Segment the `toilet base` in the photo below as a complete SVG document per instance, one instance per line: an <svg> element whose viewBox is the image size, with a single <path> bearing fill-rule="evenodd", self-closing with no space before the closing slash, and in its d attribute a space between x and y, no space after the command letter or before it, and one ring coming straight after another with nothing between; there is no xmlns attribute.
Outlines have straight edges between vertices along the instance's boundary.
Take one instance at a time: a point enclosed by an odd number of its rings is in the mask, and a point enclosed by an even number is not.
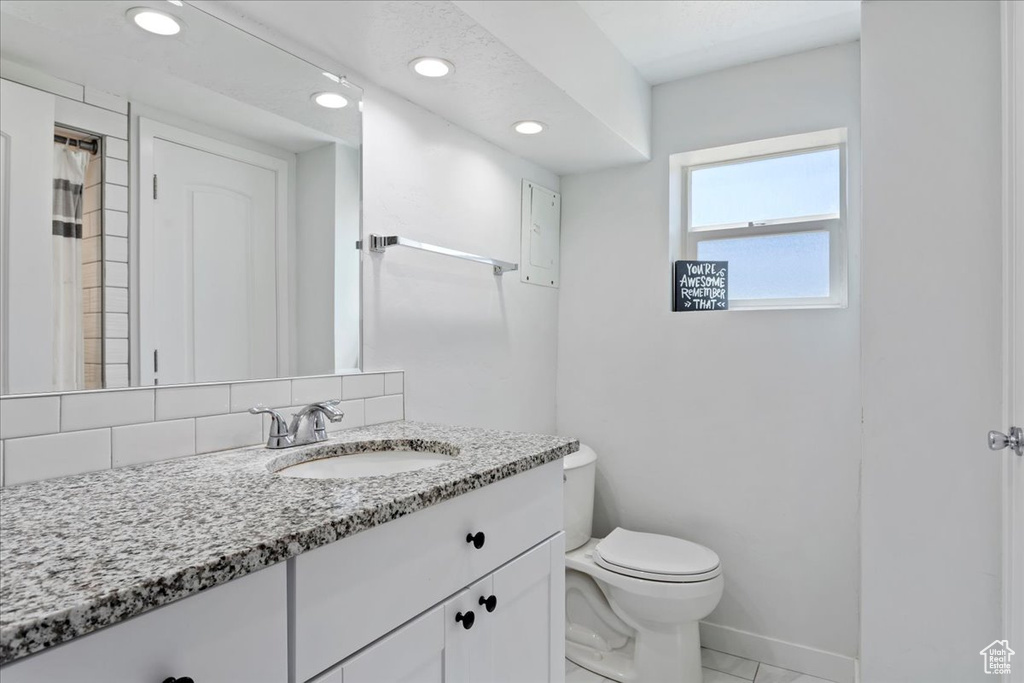
<svg viewBox="0 0 1024 683"><path fill-rule="evenodd" d="M611 651L598 649L570 641L566 642L566 658L575 664L603 677L623 683L703 683L698 624L692 621L667 631L646 631L636 639L630 638L626 646Z"/></svg>

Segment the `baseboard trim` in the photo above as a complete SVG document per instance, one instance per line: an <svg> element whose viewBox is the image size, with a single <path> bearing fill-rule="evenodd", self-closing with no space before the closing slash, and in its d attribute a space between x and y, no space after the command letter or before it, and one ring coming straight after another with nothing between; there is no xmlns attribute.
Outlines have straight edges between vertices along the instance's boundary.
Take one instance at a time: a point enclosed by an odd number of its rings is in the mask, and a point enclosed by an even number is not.
<svg viewBox="0 0 1024 683"><path fill-rule="evenodd" d="M854 658L739 630L733 628L701 621L700 626L701 646L782 668L840 683L856 683L857 662Z"/></svg>

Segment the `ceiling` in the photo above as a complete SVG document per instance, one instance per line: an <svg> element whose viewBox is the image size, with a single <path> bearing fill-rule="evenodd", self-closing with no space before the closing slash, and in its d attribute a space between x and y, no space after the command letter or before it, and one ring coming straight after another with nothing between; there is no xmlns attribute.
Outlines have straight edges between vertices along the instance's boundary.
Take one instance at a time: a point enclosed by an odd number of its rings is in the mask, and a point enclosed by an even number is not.
<svg viewBox="0 0 1024 683"><path fill-rule="evenodd" d="M77 0L73 2L40 2L28 0L4 0L0 5L0 38L3 74L17 66L99 90L293 152L301 152L338 139L357 147L361 142L361 117L357 103L362 94L356 87L344 91L356 104L337 111L311 105L311 93L337 88L314 66L186 5L175 11L187 29L171 40L159 39L132 26L125 16L127 8L148 4L161 10L168 4L143 0Z"/></svg>
<svg viewBox="0 0 1024 683"><path fill-rule="evenodd" d="M231 0L191 2L320 65L349 75L352 81L368 87L367 114L372 115L372 87L383 87L506 150L561 175L645 161L651 157L651 86L677 78L858 39L860 0L515 0L348 0L344 2ZM456 64L453 75L433 81L416 76L407 65L418 56L440 56ZM548 125L544 133L534 136L518 135L511 125L521 119L538 119Z"/></svg>
<svg viewBox="0 0 1024 683"><path fill-rule="evenodd" d="M578 0L579 5L649 84L658 84L728 67L840 43L856 40L860 32L860 0Z"/></svg>

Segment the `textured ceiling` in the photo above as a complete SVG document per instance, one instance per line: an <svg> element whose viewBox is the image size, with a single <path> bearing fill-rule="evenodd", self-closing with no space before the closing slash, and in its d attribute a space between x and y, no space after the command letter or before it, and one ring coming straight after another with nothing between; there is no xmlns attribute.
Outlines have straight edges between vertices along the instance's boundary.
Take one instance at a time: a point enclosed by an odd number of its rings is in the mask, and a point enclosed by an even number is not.
<svg viewBox="0 0 1024 683"><path fill-rule="evenodd" d="M564 174L642 161L648 158L566 92L451 2L444 0L369 1L349 0L344 2L231 0L215 3L220 9L229 11L245 26L283 44L312 50L331 62L354 70L354 80L360 77L391 91L509 151L557 173ZM414 74L407 65L413 58L426 55L444 57L455 64L455 74L443 79L425 79ZM511 124L522 119L540 119L549 126L544 134L529 137L513 132Z"/></svg>
<svg viewBox="0 0 1024 683"><path fill-rule="evenodd" d="M714 70L858 39L860 30L860 0L579 0L579 4L649 83L656 84Z"/></svg>
<svg viewBox="0 0 1024 683"><path fill-rule="evenodd" d="M357 147L361 141L361 118L357 104L338 110L327 110L310 102L312 92L340 88L326 79L320 69L189 6L174 8L166 3L131 0L77 0L73 2L49 2L5 0L0 4L0 54L4 59L82 85L102 90L297 153L340 138ZM186 30L171 38L156 37L137 28L125 17L127 9L146 4L174 13L185 22ZM351 101L363 94L355 87L344 91Z"/></svg>

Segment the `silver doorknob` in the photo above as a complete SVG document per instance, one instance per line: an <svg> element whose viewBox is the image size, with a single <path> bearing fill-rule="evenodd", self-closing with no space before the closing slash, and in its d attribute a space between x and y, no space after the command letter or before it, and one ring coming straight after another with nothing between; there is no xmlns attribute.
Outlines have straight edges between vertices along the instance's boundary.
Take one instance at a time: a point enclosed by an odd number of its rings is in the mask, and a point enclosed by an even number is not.
<svg viewBox="0 0 1024 683"><path fill-rule="evenodd" d="M990 449L996 451L1009 448L1019 456L1024 455L1024 429L1017 427L1011 427L1008 434L993 430L988 433L988 444Z"/></svg>

